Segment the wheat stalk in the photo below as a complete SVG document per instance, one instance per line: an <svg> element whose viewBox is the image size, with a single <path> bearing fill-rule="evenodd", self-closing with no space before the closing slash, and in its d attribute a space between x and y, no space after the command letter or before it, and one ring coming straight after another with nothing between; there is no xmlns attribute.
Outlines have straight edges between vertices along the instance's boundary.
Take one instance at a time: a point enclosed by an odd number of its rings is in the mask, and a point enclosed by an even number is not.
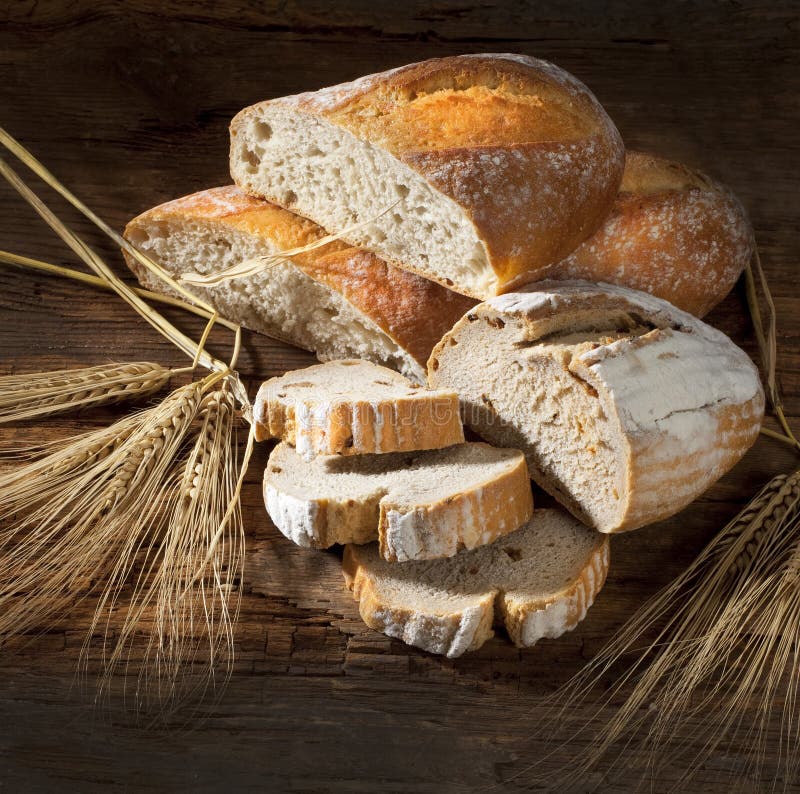
<svg viewBox="0 0 800 794"><path fill-rule="evenodd" d="M800 639L800 590L797 577L800 548L800 472L776 477L710 543L685 572L645 604L582 671L550 699L548 714L541 729L564 742L559 748L585 746L583 751L571 752L569 766L552 773L566 789L579 786L591 769L611 753L608 774L623 760L628 747L635 744L637 754L649 759L648 772L657 780L665 764L683 763L683 773L675 785L679 791L706 760L723 745L742 745L750 754L750 775L757 778L765 748L763 744L781 685L786 687L783 744L793 750L783 758L785 781L795 777L800 743L794 711L797 680L796 639ZM574 716L610 674L616 677L596 705L591 720ZM602 731L591 736L590 723L602 721ZM749 711L760 716L754 723L745 723ZM632 656L622 673L616 674L617 667ZM696 747L695 755L687 757L687 747ZM622 706L611 705L622 696Z"/></svg>
<svg viewBox="0 0 800 794"><path fill-rule="evenodd" d="M135 362L122 364L111 364L71 370L58 370L0 377L0 424L34 418L77 409L137 399L151 394L163 388L176 371L151 362Z"/></svg>
<svg viewBox="0 0 800 794"><path fill-rule="evenodd" d="M800 679L800 471L774 477L729 524L716 535L685 572L641 607L592 661L548 701L547 715L539 729L551 749L547 760L570 746L570 762L538 780L547 786L557 779L560 791L583 787L587 773L603 760L609 761L609 773L622 762L629 747L647 761L641 782L663 781L668 770L683 769L673 784L674 791L684 791L696 773L711 756L728 748L746 758L737 785L747 792L764 783L768 732L777 730L780 743L768 787L786 789L796 784L800 762L800 732L797 696ZM769 309L768 327L764 330L752 268L747 269L748 299L766 374L768 395L785 434L770 433L800 450L783 412L775 379L776 333L774 306L757 252L754 260ZM576 716L608 677L615 676L588 720ZM592 731L592 722L602 724L602 731ZM537 775L537 765L526 770Z"/></svg>
<svg viewBox="0 0 800 794"><path fill-rule="evenodd" d="M47 184L62 196L119 246L125 250L148 270L191 303L200 306L211 315L216 315L216 310L197 295L188 291L162 268L103 221L70 191L39 161L25 148L0 126L0 144L13 154Z"/></svg>
<svg viewBox="0 0 800 794"><path fill-rule="evenodd" d="M134 290L117 277L104 261L79 237L61 221L10 167L0 158L0 175L17 191L51 228L79 257L144 319L167 339L193 359L193 366L200 365L219 373L229 381L236 397L248 419L250 406L246 391L233 370L233 364L229 365L208 354L204 347L204 341L218 317L216 310L210 309L210 319L200 343L194 342L143 300ZM240 343L240 329L237 325L234 359L235 360ZM0 141L7 145L10 138L0 127ZM37 172L49 173L37 162ZM151 267L161 270L155 263L150 262ZM65 190L50 174L54 183Z"/></svg>
<svg viewBox="0 0 800 794"><path fill-rule="evenodd" d="M185 272L180 277L180 281L185 283L204 287L217 285L228 281L253 275L275 267L286 260L323 247L371 224L395 208L402 201L402 197L386 207L373 216L349 226L337 233L328 234L310 243L298 247L286 249L270 254L260 255L236 264L224 270L209 274L204 274L193 272Z"/></svg>
<svg viewBox="0 0 800 794"><path fill-rule="evenodd" d="M71 279L86 284L114 292L114 287L105 279L70 268L45 262L29 257L23 256L6 251L0 249L0 263L38 271ZM160 292L156 292L138 287L132 287L131 291L140 298L178 308L209 320L216 314L207 310L200 306ZM216 322L233 331L238 331L239 325L230 321L222 317L216 316Z"/></svg>

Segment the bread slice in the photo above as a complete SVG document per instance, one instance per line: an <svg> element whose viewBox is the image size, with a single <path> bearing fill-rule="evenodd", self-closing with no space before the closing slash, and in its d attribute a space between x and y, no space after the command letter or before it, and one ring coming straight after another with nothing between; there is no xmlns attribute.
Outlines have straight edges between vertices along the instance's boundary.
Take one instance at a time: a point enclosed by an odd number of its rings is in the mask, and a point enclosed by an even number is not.
<svg viewBox="0 0 800 794"><path fill-rule="evenodd" d="M435 343L470 306L475 302L379 259L367 252L336 240L323 247L273 264L262 273L208 287L190 286L191 290L213 305L222 315L251 329L315 352L320 359L363 358L391 367L423 383L427 358ZM243 261L297 247L319 240L327 233L322 228L279 207L251 197L234 186L212 188L157 206L129 222L125 237L174 276L190 271L211 275ZM125 252L127 264L146 288L170 293L166 286Z"/></svg>
<svg viewBox="0 0 800 794"><path fill-rule="evenodd" d="M724 298L732 288L751 257L754 245L753 231L744 209L729 190L700 172L671 161L643 153L628 151L622 185L612 211L601 228L548 274L552 278L606 282L641 290L662 298L701 318Z"/></svg>
<svg viewBox="0 0 800 794"><path fill-rule="evenodd" d="M523 527L488 546L461 552L450 559L392 564L381 559L376 544L345 547L343 566L345 579L359 603L360 615L368 626L424 650L453 658L478 648L493 635L492 624L502 624L517 647L530 647L543 637L554 638L574 628L583 619L605 581L609 565L609 538L584 526L561 510L537 510L531 521Z"/></svg>
<svg viewBox="0 0 800 794"><path fill-rule="evenodd" d="M625 152L618 131L587 86L553 64L517 54L472 54L424 61L309 93L275 99L244 109L231 121L231 168L233 180L248 193L266 198L311 219L350 242L454 290L481 299L497 293L508 282L526 272L535 279L549 266L561 260L599 227L612 206L621 180Z"/></svg>
<svg viewBox="0 0 800 794"><path fill-rule="evenodd" d="M467 443L431 451L346 457L334 456L317 457L307 463L291 446L281 442L271 454L264 475L264 493L267 511L279 530L298 545L325 548L337 543L364 543L379 540L381 556L390 561L454 556L461 549L484 545L520 527L532 515L533 503L524 457L518 450L495 448L483 443Z"/></svg>
<svg viewBox="0 0 800 794"><path fill-rule="evenodd" d="M692 316L653 296L615 286L580 282L545 282L485 302L462 318L434 350L429 363L429 381L436 388L452 388L459 392L464 423L490 442L524 450L532 478L584 522L606 533L633 529L677 513L734 465L757 438L764 409L764 396L757 370L747 355L726 336Z"/></svg>
<svg viewBox="0 0 800 794"><path fill-rule="evenodd" d="M434 449L464 442L463 426L460 419L458 395L453 390L430 390L389 369L361 360L341 360L300 369L266 381L259 390L254 405L254 414L256 439L279 438L295 447L298 453L308 460L319 455L356 455Z"/></svg>

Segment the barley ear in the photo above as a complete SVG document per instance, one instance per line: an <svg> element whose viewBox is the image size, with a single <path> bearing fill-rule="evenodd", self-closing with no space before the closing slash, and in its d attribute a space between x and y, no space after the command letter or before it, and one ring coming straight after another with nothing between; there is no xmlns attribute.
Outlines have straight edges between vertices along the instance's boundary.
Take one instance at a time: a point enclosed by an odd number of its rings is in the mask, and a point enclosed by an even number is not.
<svg viewBox="0 0 800 794"><path fill-rule="evenodd" d="M0 377L0 424L30 419L105 404L136 400L158 391L166 385L174 371L151 362L134 362L134 363L102 365L74 370L58 370Z"/></svg>
<svg viewBox="0 0 800 794"><path fill-rule="evenodd" d="M110 428L81 436L55 452L16 468L0 477L0 555L0 640L4 643L27 632L52 627L68 609L110 575L113 582L120 582L120 570L128 570L138 552L161 524L160 507L169 494L171 467L195 418L202 396L202 381L177 388L160 403L113 424Z"/></svg>
<svg viewBox="0 0 800 794"><path fill-rule="evenodd" d="M107 659L100 692L109 690L114 669L123 661L127 669L138 668L138 681L135 697L136 710L149 711L154 705L161 714L190 700L198 701L228 679L233 663L233 623L237 615L244 557L244 529L238 504L234 497L237 478L236 416L235 401L226 383L204 396L188 454L175 463L172 474L174 497L165 510L158 543L140 556L137 574L131 579L127 570L120 569L112 576L98 607L98 613L112 611L118 603L115 596L124 581L132 581L132 591L125 601L122 626L116 629L111 655ZM235 505L223 537L206 561L212 540L231 503ZM198 566L202 566L202 576L195 577ZM139 639L143 634L145 644L142 652Z"/></svg>

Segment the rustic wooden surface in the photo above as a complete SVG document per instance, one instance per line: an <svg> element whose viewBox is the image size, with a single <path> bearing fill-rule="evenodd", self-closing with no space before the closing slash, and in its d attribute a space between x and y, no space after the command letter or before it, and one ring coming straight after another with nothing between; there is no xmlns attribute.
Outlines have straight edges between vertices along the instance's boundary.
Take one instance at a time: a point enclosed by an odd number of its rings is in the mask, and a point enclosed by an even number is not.
<svg viewBox="0 0 800 794"><path fill-rule="evenodd" d="M790 417L800 417L800 320L797 177L800 171L799 18L796 2L681 2L475 3L468 0L425 2L229 2L154 0L133 3L14 0L0 8L0 104L3 124L110 223L120 229L128 218L155 203L228 180L226 125L237 110L253 101L324 85L426 57L473 51L516 51L551 59L587 82L608 109L629 144L700 166L732 186L751 212L779 312L779 375ZM444 791L525 788L526 776L513 777L542 750L532 739L542 696L567 680L640 603L684 568L707 539L770 477L799 463L788 449L763 437L737 468L671 521L614 539L610 581L584 623L568 636L520 652L500 637L456 662L435 658L365 629L342 582L337 555L296 549L271 527L261 504L258 482L266 451L258 450L243 496L249 546L244 605L238 629L236 670L227 691L189 731L179 719L166 727L141 726L117 704L96 709L73 677L87 615L85 606L23 648L5 648L0 659L0 788L4 791ZM113 298L56 279L0 268L0 369L3 373L146 358L179 365L182 357ZM0 248L53 261L71 262L60 245L9 189L0 187ZM311 361L309 354L247 334L240 368L252 389L261 379ZM709 319L754 353L741 286ZM721 753L700 773L692 791L728 791L745 757ZM585 787L614 792L630 791L641 765L633 751L626 767L607 779L601 770ZM25 432L35 440L109 418L94 413L77 419L42 421ZM83 221L62 211L120 269L119 255ZM174 313L187 332L200 333L200 323ZM221 331L214 336L215 349L224 354L229 341ZM746 788L757 791L765 781L748 781Z"/></svg>

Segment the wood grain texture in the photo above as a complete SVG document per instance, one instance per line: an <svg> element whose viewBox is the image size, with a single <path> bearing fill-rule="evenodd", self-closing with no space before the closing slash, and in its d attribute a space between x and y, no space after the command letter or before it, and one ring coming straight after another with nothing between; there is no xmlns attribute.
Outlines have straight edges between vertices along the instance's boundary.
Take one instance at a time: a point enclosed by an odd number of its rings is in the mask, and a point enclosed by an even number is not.
<svg viewBox="0 0 800 794"><path fill-rule="evenodd" d="M631 148L653 151L705 170L734 189L751 213L779 312L779 374L789 415L800 419L800 312L796 185L800 154L796 130L800 121L800 18L795 2L695 2L640 4L627 0L488 4L451 0L399 3L353 2L113 2L39 2L20 0L0 8L0 103L3 125L42 158L63 181L116 228L157 202L227 181L227 123L237 110L254 101L325 85L427 57L473 51L515 51L551 59L584 80L604 103ZM0 661L0 789L11 791L269 791L323 792L525 790L526 776L513 777L543 750L531 737L542 697L573 674L640 603L684 568L704 543L768 478L799 463L789 449L763 438L734 470L676 518L613 540L610 580L586 620L573 633L522 652L500 637L455 662L429 656L365 629L343 584L337 554L294 548L271 526L261 503L259 483L268 448L258 449L243 495L248 536L247 591L238 628L236 671L228 688L190 730L179 716L166 727L143 727L118 705L92 706L91 669L83 693L73 677L90 604L80 606L58 626L22 647L4 649ZM0 372L13 372L141 359L183 364L179 355L115 299L54 279L0 267ZM9 189L0 187L0 248L52 261L73 263L57 242ZM313 361L311 355L251 334L246 336L240 367L253 395L260 380ZM753 353L754 347L741 286L708 319ZM95 412L2 431L4 436L36 440L106 421L115 413ZM696 780L693 791L726 792L746 761L743 752L717 755ZM632 750L627 768L605 780L602 768L585 788L628 792L643 763ZM85 221L55 202L74 226L121 270L120 257ZM201 322L170 312L185 331L199 335ZM225 355L230 341L222 330L213 334L213 352ZM660 779L652 790L666 790L670 780ZM748 781L750 791L764 787L766 781Z"/></svg>

